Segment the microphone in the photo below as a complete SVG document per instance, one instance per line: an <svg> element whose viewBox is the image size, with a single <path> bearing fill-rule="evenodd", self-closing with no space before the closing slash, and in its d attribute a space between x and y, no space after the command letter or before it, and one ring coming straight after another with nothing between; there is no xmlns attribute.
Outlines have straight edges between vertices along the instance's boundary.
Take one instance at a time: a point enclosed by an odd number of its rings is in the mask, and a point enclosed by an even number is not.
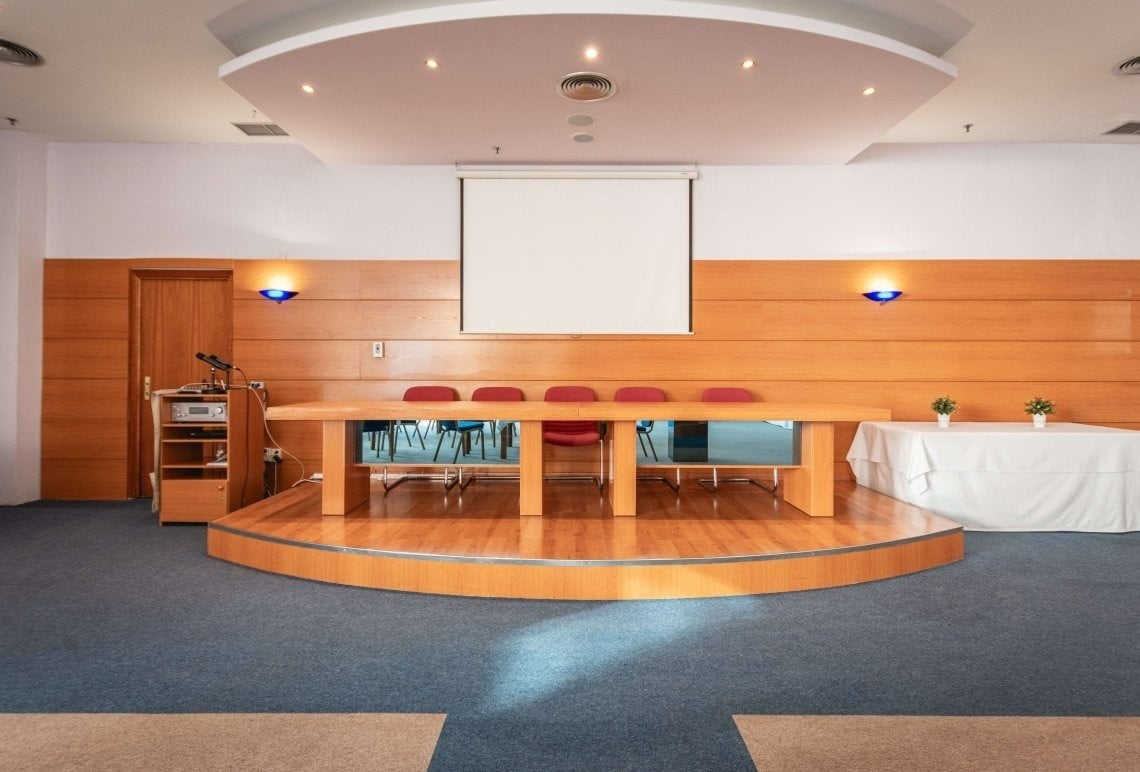
<svg viewBox="0 0 1140 772"><path fill-rule="evenodd" d="M233 365L219 358L216 355L199 352L195 355L200 360L205 362L215 369L226 371L233 369Z"/></svg>

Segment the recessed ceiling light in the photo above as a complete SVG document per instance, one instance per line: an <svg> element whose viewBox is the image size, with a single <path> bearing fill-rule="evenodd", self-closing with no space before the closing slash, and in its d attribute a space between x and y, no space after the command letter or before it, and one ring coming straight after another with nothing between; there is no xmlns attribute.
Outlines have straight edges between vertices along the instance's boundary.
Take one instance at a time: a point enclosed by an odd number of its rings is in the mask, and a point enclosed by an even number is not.
<svg viewBox="0 0 1140 772"><path fill-rule="evenodd" d="M592 142L595 138L593 134L586 132L579 132L570 136L572 140L579 143L587 143Z"/></svg>
<svg viewBox="0 0 1140 772"><path fill-rule="evenodd" d="M742 61L740 65L742 69L747 70L754 68L755 64L755 60L748 58Z"/></svg>
<svg viewBox="0 0 1140 772"><path fill-rule="evenodd" d="M870 96L876 93L877 89L873 86L869 86L862 90L862 96Z"/></svg>
<svg viewBox="0 0 1140 772"><path fill-rule="evenodd" d="M439 68L439 63L436 59L432 58L427 58L424 63L427 68L435 70Z"/></svg>
<svg viewBox="0 0 1140 772"><path fill-rule="evenodd" d="M307 94L311 94L315 93L315 87L310 84L306 83L301 85L301 90Z"/></svg>
<svg viewBox="0 0 1140 772"><path fill-rule="evenodd" d="M599 54L599 50L595 47L591 46L585 49L584 54L585 58L589 60L593 60L597 58Z"/></svg>
<svg viewBox="0 0 1140 772"><path fill-rule="evenodd" d="M592 124L594 121L594 117L584 114L576 114L568 117L567 122L572 125L577 126L584 126Z"/></svg>

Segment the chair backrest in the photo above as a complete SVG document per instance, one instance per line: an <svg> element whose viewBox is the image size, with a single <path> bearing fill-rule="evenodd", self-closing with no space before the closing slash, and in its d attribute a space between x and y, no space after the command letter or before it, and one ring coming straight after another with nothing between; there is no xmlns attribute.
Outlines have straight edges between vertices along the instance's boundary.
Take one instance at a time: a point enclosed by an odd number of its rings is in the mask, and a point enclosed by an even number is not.
<svg viewBox="0 0 1140 772"><path fill-rule="evenodd" d="M429 386L414 386L410 387L404 392L403 401L456 401L458 396L455 389L449 386L427 385Z"/></svg>
<svg viewBox="0 0 1140 772"><path fill-rule="evenodd" d="M596 401L596 396L592 388L584 386L573 385L550 386L545 393L544 397L544 401L551 402L591 402Z"/></svg>
<svg viewBox="0 0 1140 772"><path fill-rule="evenodd" d="M663 402L667 401L665 393L663 390L656 387L640 386L628 386L617 389L614 394L614 401L619 402Z"/></svg>
<svg viewBox="0 0 1140 772"><path fill-rule="evenodd" d="M524 401L524 395L521 389L511 386L481 386L472 391L471 398L472 401Z"/></svg>
<svg viewBox="0 0 1140 772"><path fill-rule="evenodd" d="M572 385L549 386L544 396L544 402L596 402L596 396L592 388L584 386ZM561 420L563 421L543 421L543 431L554 431L565 434L583 434L598 431L598 421Z"/></svg>
<svg viewBox="0 0 1140 772"><path fill-rule="evenodd" d="M710 387L703 391L701 401L706 402L752 402L753 400L751 393L747 389L736 387Z"/></svg>

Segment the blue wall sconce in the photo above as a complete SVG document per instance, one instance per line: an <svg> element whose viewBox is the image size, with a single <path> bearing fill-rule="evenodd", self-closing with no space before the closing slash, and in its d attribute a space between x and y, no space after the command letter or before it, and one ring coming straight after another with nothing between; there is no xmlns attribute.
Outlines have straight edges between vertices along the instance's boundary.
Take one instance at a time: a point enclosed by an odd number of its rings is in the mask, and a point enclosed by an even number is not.
<svg viewBox="0 0 1140 772"><path fill-rule="evenodd" d="M901 290L877 290L863 293L863 296L868 299L883 304L895 300L903 294Z"/></svg>
<svg viewBox="0 0 1140 772"><path fill-rule="evenodd" d="M279 304L296 296L299 292L289 290L269 288L260 290L259 294L266 298L274 301Z"/></svg>

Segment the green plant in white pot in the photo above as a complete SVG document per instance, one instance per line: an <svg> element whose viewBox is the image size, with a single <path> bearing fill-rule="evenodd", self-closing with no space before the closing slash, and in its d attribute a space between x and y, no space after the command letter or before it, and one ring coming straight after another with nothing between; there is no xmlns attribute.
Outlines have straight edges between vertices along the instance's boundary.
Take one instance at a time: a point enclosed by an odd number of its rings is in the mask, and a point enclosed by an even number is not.
<svg viewBox="0 0 1140 772"><path fill-rule="evenodd" d="M958 406L956 402L948 396L939 396L931 404L931 409L938 415L938 424L940 428L945 428L949 427L951 414L957 410Z"/></svg>
<svg viewBox="0 0 1140 772"><path fill-rule="evenodd" d="M1043 428L1046 424L1046 416L1055 413L1055 403L1051 400L1040 397L1034 397L1025 403L1025 412L1032 416L1035 428Z"/></svg>

